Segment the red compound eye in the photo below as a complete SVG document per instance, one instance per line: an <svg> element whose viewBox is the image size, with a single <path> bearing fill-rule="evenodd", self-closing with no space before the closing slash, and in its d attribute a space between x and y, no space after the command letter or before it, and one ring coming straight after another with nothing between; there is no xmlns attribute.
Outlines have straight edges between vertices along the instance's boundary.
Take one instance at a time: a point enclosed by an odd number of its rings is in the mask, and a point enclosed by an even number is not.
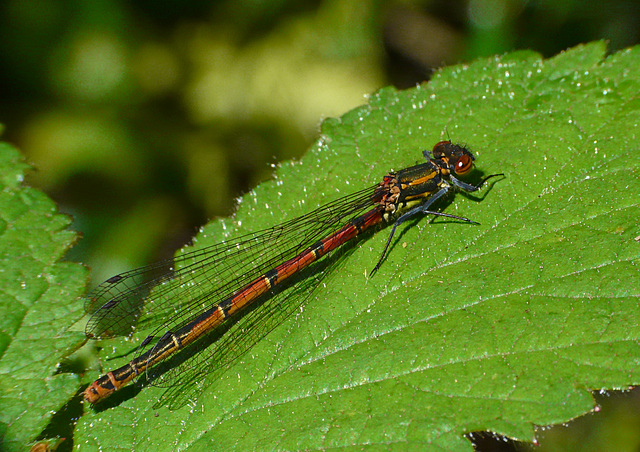
<svg viewBox="0 0 640 452"><path fill-rule="evenodd" d="M451 150L451 142L449 141L441 141L434 146L432 151L434 158L439 159L446 155L450 155Z"/></svg>
<svg viewBox="0 0 640 452"><path fill-rule="evenodd" d="M445 152L443 151L451 146L451 142L447 140L448 141L441 141L434 145L433 151L436 152L436 151Z"/></svg>
<svg viewBox="0 0 640 452"><path fill-rule="evenodd" d="M473 162L472 158L468 155L465 154L460 157L456 163L454 168L456 173L462 175L466 174L471 170L473 166Z"/></svg>

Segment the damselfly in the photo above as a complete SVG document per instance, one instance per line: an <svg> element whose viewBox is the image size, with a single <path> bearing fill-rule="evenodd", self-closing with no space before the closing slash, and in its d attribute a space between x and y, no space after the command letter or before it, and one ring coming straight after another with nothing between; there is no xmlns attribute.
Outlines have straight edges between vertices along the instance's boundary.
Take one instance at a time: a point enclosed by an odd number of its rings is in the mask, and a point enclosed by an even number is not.
<svg viewBox="0 0 640 452"><path fill-rule="evenodd" d="M308 214L262 231L185 254L174 259L114 276L98 286L87 298L85 307L92 315L86 327L86 335L91 338L107 338L131 333L136 327L154 329L140 344L138 355L126 365L108 373L92 383L84 392L85 399L92 403L101 401L142 373L148 373L180 352L207 341L227 320L246 308L273 294L285 284L295 284L295 276L322 257L380 223L394 222L388 240L372 273L380 268L397 227L416 214L429 214L475 223L467 218L430 210L431 206L451 190L476 191L489 179L502 174L487 175L478 185L471 185L458 179L472 170L474 157L466 148L443 140L435 145L432 152L423 151L426 162L395 172L389 172L380 183L322 206Z"/></svg>

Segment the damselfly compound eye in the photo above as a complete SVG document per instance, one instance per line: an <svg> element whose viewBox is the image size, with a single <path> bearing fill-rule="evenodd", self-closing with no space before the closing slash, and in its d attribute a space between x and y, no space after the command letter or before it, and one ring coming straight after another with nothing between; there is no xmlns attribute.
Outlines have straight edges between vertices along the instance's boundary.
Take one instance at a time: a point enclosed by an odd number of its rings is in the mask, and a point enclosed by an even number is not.
<svg viewBox="0 0 640 452"><path fill-rule="evenodd" d="M471 157L467 154L463 154L458 160L455 165L455 170L456 174L464 175L468 173L472 169L473 165L473 161Z"/></svg>
<svg viewBox="0 0 640 452"><path fill-rule="evenodd" d="M439 141L433 148L432 152L435 159L440 159L444 157L449 157L451 153L452 143L449 141Z"/></svg>

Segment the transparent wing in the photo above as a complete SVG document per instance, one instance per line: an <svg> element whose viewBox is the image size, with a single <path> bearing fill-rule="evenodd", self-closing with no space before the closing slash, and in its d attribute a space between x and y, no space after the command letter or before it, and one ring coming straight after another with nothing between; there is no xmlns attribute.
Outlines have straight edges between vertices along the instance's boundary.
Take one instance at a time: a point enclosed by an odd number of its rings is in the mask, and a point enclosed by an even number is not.
<svg viewBox="0 0 640 452"><path fill-rule="evenodd" d="M370 209L376 202L376 185L344 197L323 206L306 215L268 229L180 255L174 259L164 261L114 276L96 287L86 298L85 309L92 314L85 329L86 335L91 338L105 338L130 334L136 329L153 331L140 349L153 346L154 341L168 331L175 331L199 314L213 307L272 268L298 255L312 244L342 227L352 219Z"/></svg>

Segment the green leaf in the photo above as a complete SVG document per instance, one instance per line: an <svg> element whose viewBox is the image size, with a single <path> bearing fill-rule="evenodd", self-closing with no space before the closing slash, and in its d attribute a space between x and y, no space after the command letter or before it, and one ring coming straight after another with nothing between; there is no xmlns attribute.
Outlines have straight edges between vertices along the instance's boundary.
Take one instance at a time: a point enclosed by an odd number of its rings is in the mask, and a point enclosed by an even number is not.
<svg viewBox="0 0 640 452"><path fill-rule="evenodd" d="M58 214L54 203L39 191L22 185L24 171L28 168L16 150L5 143L0 144L0 294L0 450L24 450L25 444L34 439L41 433L55 412L61 408L78 389L79 379L75 374L57 372L60 361L74 351L83 340L83 334L68 332L69 326L82 317L82 305L79 301L87 278L86 270L78 264L57 262L76 240L76 234L66 229L70 221L68 217Z"/></svg>
<svg viewBox="0 0 640 452"><path fill-rule="evenodd" d="M435 448L473 450L464 434L486 430L520 440L534 440L534 426L566 422L595 408L590 390L626 388L640 382L640 278L639 207L640 165L637 137L640 132L639 72L640 47L605 57L605 45L600 42L572 49L546 61L533 52L519 52L440 70L428 84L401 92L388 88L374 94L366 105L323 123L321 139L300 163L283 163L273 182L263 184L245 198L233 220L211 223L202 230L195 247L204 247L228 237L277 224L379 180L391 168L400 169L421 160L421 151L448 137L471 147L480 173L505 173L478 196L459 195L440 206L449 213L468 217L482 224L471 225L439 218L423 219L401 226L382 269L373 277L368 276L388 237L388 229L358 242L326 275L299 312L287 318L229 366L214 370L202 385L180 388L188 404L171 410L162 404L168 392L156 387L124 391L90 410L79 422L75 440L83 449L174 450L329 449L351 447L373 449ZM104 343L112 357L103 363L110 368L126 364L136 343L115 341Z"/></svg>

